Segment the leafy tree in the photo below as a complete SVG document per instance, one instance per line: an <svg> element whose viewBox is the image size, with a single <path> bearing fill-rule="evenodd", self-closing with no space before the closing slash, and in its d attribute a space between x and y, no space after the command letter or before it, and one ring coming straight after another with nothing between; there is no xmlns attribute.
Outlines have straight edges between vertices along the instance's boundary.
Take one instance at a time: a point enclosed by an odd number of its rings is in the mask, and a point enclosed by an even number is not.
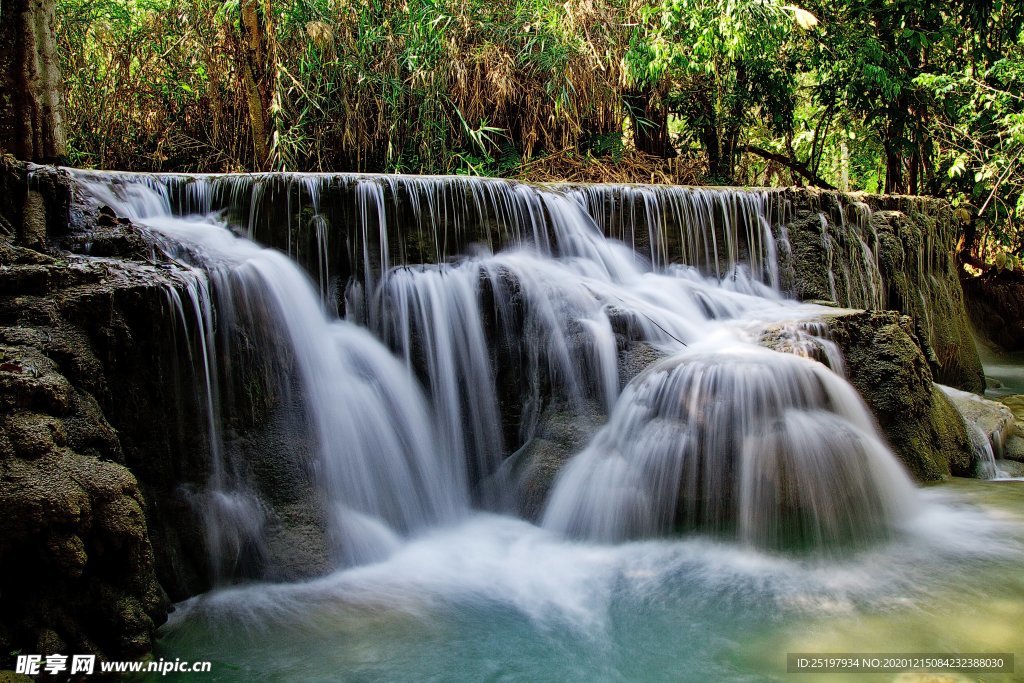
<svg viewBox="0 0 1024 683"><path fill-rule="evenodd" d="M741 0L724 4L707 0L666 0L646 12L646 30L635 33L628 57L634 82L648 86L668 82L665 107L682 120L687 137L695 141L705 153L710 180L730 183L741 154L747 149L744 143L745 132L756 120L764 123L772 135L786 135L792 128L795 103L796 68L793 34L796 29L811 29L818 20L805 10L771 0Z"/></svg>
<svg viewBox="0 0 1024 683"><path fill-rule="evenodd" d="M1024 87L1024 37L1020 30L1019 17L1011 16L1011 28L1017 31L1016 42L1006 46L1004 55L989 53L953 72L921 74L915 81L934 96L937 111L935 136L940 145L937 168L945 178L946 194L955 204L963 206L968 225L962 247L965 260L985 269L985 260L998 254L997 244L1018 254L1024 252L1022 225L1024 221ZM996 31L1004 37L1007 31Z"/></svg>

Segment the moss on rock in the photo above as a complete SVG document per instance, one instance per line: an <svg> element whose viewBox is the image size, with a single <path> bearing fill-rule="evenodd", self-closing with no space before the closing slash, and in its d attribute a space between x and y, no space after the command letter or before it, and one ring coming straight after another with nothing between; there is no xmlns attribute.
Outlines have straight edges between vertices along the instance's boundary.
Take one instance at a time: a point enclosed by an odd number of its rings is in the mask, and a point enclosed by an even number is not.
<svg viewBox="0 0 1024 683"><path fill-rule="evenodd" d="M44 171L28 191L24 168L5 160L0 165L0 183L13 193L0 203L8 229L0 237L0 292L8 295L0 299L0 511L0 667L12 664L10 653L18 650L39 654L91 653L111 659L131 659L150 652L156 627L165 620L169 603L157 580L145 513L146 504L136 477L122 464L126 456L118 433L108 421L101 403L113 404L107 369L98 359L86 330L72 323L62 309L102 292L107 303L147 291L152 301L164 298L167 282L155 269L141 269L133 264L112 264L45 253L51 221L67 229L66 201L58 201L60 173ZM110 321L109 311L88 306L77 312L95 328ZM11 203L11 196L46 201ZM111 337L122 333L107 329Z"/></svg>
<svg viewBox="0 0 1024 683"><path fill-rule="evenodd" d="M937 480L950 475L973 476L976 462L964 421L957 410L933 381L931 372L909 317L890 312L863 312L830 316L827 321L830 336L843 351L847 364L848 379L862 396L874 415L893 450L914 476L921 481Z"/></svg>
<svg viewBox="0 0 1024 683"><path fill-rule="evenodd" d="M774 217L780 242L780 263L783 288L801 300L827 300L852 308L897 311L912 318L914 331L937 382L980 394L985 389L980 360L971 333L953 252L957 235L956 219L947 202L924 198L857 195L790 189L774 192L778 215Z"/></svg>

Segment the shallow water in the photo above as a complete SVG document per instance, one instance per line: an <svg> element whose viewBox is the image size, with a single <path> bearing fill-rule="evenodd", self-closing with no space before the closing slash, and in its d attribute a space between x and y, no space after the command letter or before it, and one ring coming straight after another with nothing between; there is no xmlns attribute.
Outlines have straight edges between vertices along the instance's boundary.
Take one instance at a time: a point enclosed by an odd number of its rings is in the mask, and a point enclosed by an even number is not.
<svg viewBox="0 0 1024 683"><path fill-rule="evenodd" d="M986 377L997 380L1000 386L988 388L985 393L987 397L992 398L1017 394L1024 394L1024 352L998 352L988 348L985 344L979 343L977 345Z"/></svg>
<svg viewBox="0 0 1024 683"><path fill-rule="evenodd" d="M255 584L224 589L182 603L162 630L157 657L213 660L213 674L203 680L231 681L426 680L786 680L786 652L1014 652L1024 658L1024 482L955 481L923 490L924 506L893 542L841 559L818 559L770 554L698 537L609 545L570 542L520 520L485 514L414 539L382 563L344 570L310 582L284 585ZM849 681L895 680L894 674L856 674ZM1022 680L1015 676L986 674L984 680Z"/></svg>

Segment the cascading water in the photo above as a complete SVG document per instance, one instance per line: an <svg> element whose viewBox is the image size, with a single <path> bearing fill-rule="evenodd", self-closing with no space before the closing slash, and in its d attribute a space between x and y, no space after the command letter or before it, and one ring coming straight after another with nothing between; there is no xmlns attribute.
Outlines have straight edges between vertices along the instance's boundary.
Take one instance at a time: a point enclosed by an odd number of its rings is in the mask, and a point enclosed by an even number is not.
<svg viewBox="0 0 1024 683"><path fill-rule="evenodd" d="M223 224L199 217L175 218L158 193L142 185L118 189L89 182L86 189L93 197L149 229L171 254L204 268L217 301L215 312L225 340L239 327L252 328L272 348L268 349L281 376L279 383L287 387L291 375L297 379L315 449L314 462L336 542L336 553L350 564L381 558L394 546L396 535L454 519L466 510L465 470L457 459L441 457L421 391L399 362L365 330L327 315L306 274L284 255L232 234ZM219 554L225 537L240 539L234 545L250 541L259 506L238 477L228 477L211 415L212 472L207 518L212 553ZM210 358L211 295L205 292L192 302L202 320L204 358ZM228 343L225 356L235 352Z"/></svg>
<svg viewBox="0 0 1024 683"><path fill-rule="evenodd" d="M190 335L210 441L210 479L196 496L221 584L238 577L239 556L260 551L277 510L242 450L226 448L235 388L251 379L277 393L316 487L333 545L336 570L304 582L223 587L182 604L164 631L161 655L227 661L227 679L406 679L653 680L755 678L784 651L880 650L878 644L849 625L892 618L882 649L920 649L894 613L953 614L967 626L952 636L945 618L933 641L980 649L970 611L944 596L969 592L1013 612L998 595L1019 591L1020 530L916 488L878 436L862 402L843 378L843 360L817 320L826 309L796 304L782 292L782 258L794 248L778 218L787 209L772 193L680 188L533 186L494 180L336 175L166 176L73 172L81 193L144 226L156 246L187 266L171 304ZM564 457L539 526L507 515L519 470L506 466L551 436L551 412L559 425L597 430ZM845 242L825 233L836 267L831 282L866 306L881 297L876 236ZM640 344L659 358L633 378L624 360ZM1012 649L1010 639L989 633L993 646ZM757 345L770 332L777 352ZM850 219L868 224L854 205Z"/></svg>
<svg viewBox="0 0 1024 683"><path fill-rule="evenodd" d="M655 365L629 385L608 422L583 453L573 459L558 479L543 524L567 534L609 542L662 535L681 528L725 532L755 546L817 548L869 539L905 519L915 495L911 483L873 431L872 423L859 397L845 382L818 362L721 339L706 341Z"/></svg>
<svg viewBox="0 0 1024 683"><path fill-rule="evenodd" d="M471 216L494 216L508 245L498 253L477 246L477 254L451 263L391 265L389 197L397 197L395 180L354 177L361 254L350 255L347 318L371 329L404 360L404 368L355 324L329 321L305 277L285 256L233 235L209 213L224 182L239 214L238 182L207 176L182 187L180 178L122 175L102 180L79 174L96 199L158 232L166 249L199 265L209 274L223 327L260 327L293 366L316 445L319 481L350 562L381 556L362 538L377 535L383 548L393 547L389 537L453 518L471 497L492 510L508 506L485 482L499 472L504 457L532 437L544 401L559 395L569 407L597 399L611 418L560 476L545 515L545 526L576 536L612 541L688 528L730 534L755 545L779 546L790 540L814 548L880 536L906 513L914 488L878 438L862 404L846 383L816 362L762 349L754 343L765 324L815 315L780 297L774 241L762 194L697 191L678 193L623 189L616 205L595 188L536 190L523 185L429 179L407 181L419 230L429 219L437 258L451 252L445 241L465 242ZM317 256L307 262L322 284L328 271L323 194L335 177L301 177L312 210ZM669 358L619 391L619 346L638 341L653 344ZM689 265L670 265L660 208L692 228L675 239ZM594 217L635 244L642 224L657 268L628 246L604 236ZM229 484L217 465L211 487L222 498L230 489L237 509L246 487L236 475ZM250 192L248 234L258 233L258 203L275 184ZM174 195L178 205L207 211L207 218L171 216ZM509 403L519 404L511 426L502 424ZM413 378L421 378L430 400L424 406ZM286 372L275 383L289 385Z"/></svg>

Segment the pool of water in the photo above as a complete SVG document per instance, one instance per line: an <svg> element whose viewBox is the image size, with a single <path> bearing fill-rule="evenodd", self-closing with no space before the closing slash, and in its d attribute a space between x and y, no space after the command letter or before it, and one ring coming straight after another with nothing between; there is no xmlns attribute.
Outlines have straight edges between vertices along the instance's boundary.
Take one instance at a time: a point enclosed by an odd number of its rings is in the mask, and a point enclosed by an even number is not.
<svg viewBox="0 0 1024 683"><path fill-rule="evenodd" d="M340 571L317 580L291 584L252 584L222 589L180 604L163 630L155 656L214 662L209 681L358 681L399 680L466 681L785 680L786 652L1014 652L1024 668L1024 482L957 480L924 489L921 510L891 542L841 558L812 558L770 554L700 537L610 545L570 542L518 519L484 514L411 541L384 562ZM896 680L896 675L853 674L849 681ZM983 680L1022 680L1021 675L984 675ZM803 673L789 678L819 680ZM939 680L981 680L967 676Z"/></svg>
<svg viewBox="0 0 1024 683"><path fill-rule="evenodd" d="M1000 386L990 387L986 390L986 396L992 398L1017 394L1024 394L1024 351L1012 352L1004 352L994 350L979 342L977 346L986 377L996 380Z"/></svg>

